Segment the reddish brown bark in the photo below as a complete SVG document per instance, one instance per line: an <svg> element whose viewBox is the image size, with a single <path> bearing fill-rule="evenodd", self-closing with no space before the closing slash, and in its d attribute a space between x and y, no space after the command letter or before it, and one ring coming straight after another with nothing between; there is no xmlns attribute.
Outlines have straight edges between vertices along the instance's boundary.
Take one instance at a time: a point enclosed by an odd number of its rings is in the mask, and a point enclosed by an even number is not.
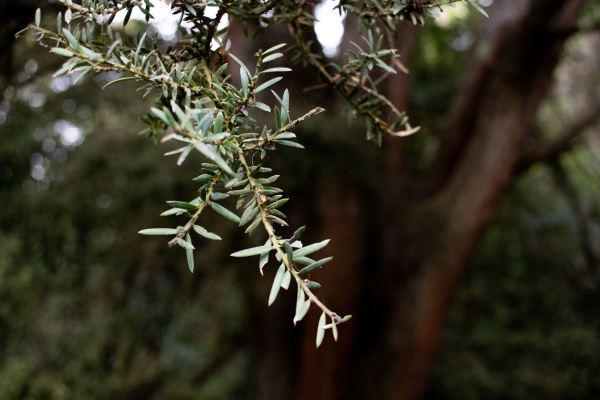
<svg viewBox="0 0 600 400"><path fill-rule="evenodd" d="M331 386L342 382L350 385L351 398L377 398L408 400L420 399L427 387L447 312L468 265L468 261L512 176L523 138L527 135L536 111L551 86L553 74L562 52L567 34L571 32L584 1L534 0L528 5L506 0L497 5L470 62L452 111L445 144L441 148L438 167L433 172L434 189L428 196L410 197L403 192L402 143L387 144L388 181L383 184L390 188L390 195L379 208L380 222L386 228L376 241L384 246L378 250L370 247L369 252L379 251L379 259L363 266L359 298L362 306L354 354L353 372L335 380L330 368L341 368L346 359L329 348L332 355L312 358L306 355L302 364L300 398L338 399L343 397ZM336 218L326 216L337 212L330 207L323 210L324 230L334 243L348 241ZM402 109L406 88L398 88L397 99ZM305 341L314 342L314 332L310 331Z"/></svg>
<svg viewBox="0 0 600 400"><path fill-rule="evenodd" d="M433 225L416 230L417 234L426 236L416 241L407 234L405 244L418 250L413 259L407 261L416 266L399 286L407 288L395 296L387 337L395 354L390 359L390 372L385 393L385 399L419 399L425 389L431 370L446 314L453 296L467 267L469 258L511 178L513 169L518 159L519 149L537 109L547 93L568 32L572 30L584 1L571 2L539 0L532 2L530 7L510 16L508 20L490 21L487 28L493 41L487 45L492 49L486 57L473 60L468 76L456 102L448 137L449 145L442 148L443 169L439 170L438 191L430 198L418 200L420 205L407 208L423 218L424 224L433 217ZM509 1L500 7L510 7ZM423 239L429 242L422 246Z"/></svg>

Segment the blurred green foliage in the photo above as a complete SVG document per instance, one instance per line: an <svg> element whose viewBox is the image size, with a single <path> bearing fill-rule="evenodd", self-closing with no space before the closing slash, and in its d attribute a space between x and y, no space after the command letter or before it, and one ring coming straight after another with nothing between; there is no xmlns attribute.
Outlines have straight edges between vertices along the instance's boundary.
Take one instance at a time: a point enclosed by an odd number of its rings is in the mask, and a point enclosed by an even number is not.
<svg viewBox="0 0 600 400"><path fill-rule="evenodd" d="M197 399L247 398L249 355L239 328L245 317L245 300L239 284L243 274L233 272L223 244L202 243L197 274L190 275L183 252L169 252L163 238L140 239L137 230L160 222L153 198L178 198L184 185L193 177L162 155L164 148L158 149L148 138L135 135L144 126L132 122L149 106L116 86L101 92L106 80L100 76L64 90L69 81L35 70L44 63L44 51L34 46L22 46L18 56L23 65L29 65L28 77L21 75L22 85L4 89L2 105L9 110L0 132L0 193L0 361L0 399L110 399L155 398ZM68 144L78 133L65 130L61 120L83 132L83 144ZM228 239L229 226L223 226L217 233ZM199 157L188 162L199 164Z"/></svg>

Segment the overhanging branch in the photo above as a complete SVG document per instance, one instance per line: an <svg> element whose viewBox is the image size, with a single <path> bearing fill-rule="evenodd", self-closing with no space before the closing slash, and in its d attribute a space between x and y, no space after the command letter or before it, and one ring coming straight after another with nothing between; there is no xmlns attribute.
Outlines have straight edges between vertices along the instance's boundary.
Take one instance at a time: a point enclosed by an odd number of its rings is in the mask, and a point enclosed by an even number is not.
<svg viewBox="0 0 600 400"><path fill-rule="evenodd" d="M554 139L532 151L522 155L518 161L514 170L515 175L521 174L534 164L541 162L548 162L557 158L562 153L571 149L575 143L576 139L588 128L598 121L600 121L600 105L596 105L595 107L591 108L577 120L564 128L562 132Z"/></svg>

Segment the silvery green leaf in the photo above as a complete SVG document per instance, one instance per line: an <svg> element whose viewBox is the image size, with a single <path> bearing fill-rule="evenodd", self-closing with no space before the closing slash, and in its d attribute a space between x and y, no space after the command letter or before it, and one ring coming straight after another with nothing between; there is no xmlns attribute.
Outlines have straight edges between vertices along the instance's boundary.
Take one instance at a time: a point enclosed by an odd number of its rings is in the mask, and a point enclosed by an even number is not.
<svg viewBox="0 0 600 400"><path fill-rule="evenodd" d="M266 54L270 53L283 47L286 46L286 43L283 43L276 45L266 50L262 53L263 55Z"/></svg>
<svg viewBox="0 0 600 400"><path fill-rule="evenodd" d="M182 208L188 210L195 210L199 207L196 205L190 203L179 201L167 201L167 204L172 207L178 208Z"/></svg>
<svg viewBox="0 0 600 400"><path fill-rule="evenodd" d="M266 252L268 252L267 253L273 249L273 247L269 245L265 245L263 246L259 246L246 249L235 252L230 255L233 257L246 257L251 256L260 255Z"/></svg>
<svg viewBox="0 0 600 400"><path fill-rule="evenodd" d="M280 289L283 278L286 271L285 265L281 264L276 274L270 294L268 303L269 307L275 300Z"/></svg>
<svg viewBox="0 0 600 400"><path fill-rule="evenodd" d="M311 301L309 298L308 300L304 301L299 311L296 312L296 313L293 321L295 326L298 321L302 320L308 311L310 307ZM303 293L301 289L299 290Z"/></svg>
<svg viewBox="0 0 600 400"><path fill-rule="evenodd" d="M473 0L467 0L470 5L472 6L483 15L488 18L489 18L488 14L484 11L482 7L475 1Z"/></svg>
<svg viewBox="0 0 600 400"><path fill-rule="evenodd" d="M240 220L240 218L235 214L224 207L217 203L211 202L210 205L214 210L226 218L234 222L239 224Z"/></svg>
<svg viewBox="0 0 600 400"><path fill-rule="evenodd" d="M175 214L179 215L180 214L186 212L186 210L181 208L172 208L160 214L160 216L167 216Z"/></svg>
<svg viewBox="0 0 600 400"><path fill-rule="evenodd" d="M191 242L192 241L188 242L187 241L180 238L180 239L177 240L177 244L186 249L193 250L195 249ZM189 234L188 235L189 237Z"/></svg>
<svg viewBox="0 0 600 400"><path fill-rule="evenodd" d="M304 146L296 142L293 142L288 140L284 140L274 139L273 142L274 142L281 145L298 148L302 149L306 148Z"/></svg>
<svg viewBox="0 0 600 400"><path fill-rule="evenodd" d="M298 315L299 312L303 306L305 301L305 294L300 285L298 283L297 288L297 298L295 314Z"/></svg>
<svg viewBox="0 0 600 400"><path fill-rule="evenodd" d="M307 257L296 257L292 260L296 263L302 264L305 265L309 265L315 263L315 260L312 259Z"/></svg>
<svg viewBox="0 0 600 400"><path fill-rule="evenodd" d="M322 286L318 283L313 281L306 280L305 282L306 286L310 289L317 289L321 287Z"/></svg>
<svg viewBox="0 0 600 400"><path fill-rule="evenodd" d="M256 183L261 184L268 184L272 183L277 180L280 176L281 175L274 175L268 178L262 178L256 179Z"/></svg>
<svg viewBox="0 0 600 400"><path fill-rule="evenodd" d="M287 258L290 263L292 262L292 257L293 251L290 243L288 242L290 241L285 241L285 249Z"/></svg>
<svg viewBox="0 0 600 400"><path fill-rule="evenodd" d="M212 151L205 143L194 140L193 143L196 148L203 154L208 158L216 163L226 172L230 174L234 173L224 160L217 154Z"/></svg>
<svg viewBox="0 0 600 400"><path fill-rule="evenodd" d="M212 192L210 197L212 198L210 199L217 201L217 200L221 200L226 198L229 197L229 194L225 193Z"/></svg>
<svg viewBox="0 0 600 400"><path fill-rule="evenodd" d="M283 132L281 133L276 135L275 138L279 140L280 139L292 139L296 138L296 135L294 133L290 132Z"/></svg>
<svg viewBox="0 0 600 400"><path fill-rule="evenodd" d="M193 179L194 182L203 183L205 183L213 179L214 177L213 175L207 174L203 174Z"/></svg>
<svg viewBox="0 0 600 400"><path fill-rule="evenodd" d="M216 134L203 137L202 140L204 142L211 142L220 141L230 136L230 133L228 132L221 132Z"/></svg>
<svg viewBox="0 0 600 400"><path fill-rule="evenodd" d="M295 242L297 240L301 237L305 230L306 226L302 226L296 230L290 240L291 242Z"/></svg>
<svg viewBox="0 0 600 400"><path fill-rule="evenodd" d="M248 207L244 212L241 218L239 225L242 226L249 222L255 217L259 210L259 208L257 207Z"/></svg>
<svg viewBox="0 0 600 400"><path fill-rule="evenodd" d="M267 208L268 210L273 209L279 207L284 204L289 200L289 198L285 198L280 200L279 200L272 203L267 206Z"/></svg>
<svg viewBox="0 0 600 400"><path fill-rule="evenodd" d="M283 56L283 54L281 53L275 53L268 56L263 59L263 63L266 63L274 60L279 58Z"/></svg>
<svg viewBox="0 0 600 400"><path fill-rule="evenodd" d="M248 69L238 58L233 55L234 54L229 53L229 56L235 60L241 67L246 73L248 77L251 77L250 71Z"/></svg>
<svg viewBox="0 0 600 400"><path fill-rule="evenodd" d="M256 218L254 222L250 225L248 227L245 231L245 233L252 235L253 233L260 224L262 220L263 219L259 216L260 217Z"/></svg>
<svg viewBox="0 0 600 400"><path fill-rule="evenodd" d="M256 102L255 105L255 107L267 112L271 112L271 108L267 105L261 102Z"/></svg>
<svg viewBox="0 0 600 400"><path fill-rule="evenodd" d="M194 272L194 264L193 251L193 247L186 247L186 256L189 268L192 273ZM186 243L190 246L192 246L191 238L189 234L189 232L186 236Z"/></svg>
<svg viewBox="0 0 600 400"><path fill-rule="evenodd" d="M55 47L50 50L51 53L54 53L62 56L69 57L73 57L74 55L74 53L66 49L64 49L59 47Z"/></svg>
<svg viewBox="0 0 600 400"><path fill-rule="evenodd" d="M286 290L289 288L289 285L291 281L291 274L289 270L288 269L285 273L281 283L281 287Z"/></svg>
<svg viewBox="0 0 600 400"><path fill-rule="evenodd" d="M148 235L173 235L177 234L177 230L173 228L151 228L149 229L145 229L138 232L139 234Z"/></svg>
<svg viewBox="0 0 600 400"><path fill-rule="evenodd" d="M271 68L261 71L261 74L269 73L282 72L289 72L293 70L291 68L283 67L274 67L276 68Z"/></svg>
<svg viewBox="0 0 600 400"><path fill-rule="evenodd" d="M194 230L199 234L204 237L208 239L215 240L222 240L221 237L215 234L208 231L204 228L203 227L198 225L194 225Z"/></svg>
<svg viewBox="0 0 600 400"><path fill-rule="evenodd" d="M76 51L81 51L81 47L77 38L68 30L64 28L63 27L62 32L63 34L69 43L72 48Z"/></svg>
<svg viewBox="0 0 600 400"><path fill-rule="evenodd" d="M323 312L319 320L317 331L316 342L316 347L318 348L322 343L324 336L325 330L322 328L325 326L326 320L326 314Z"/></svg>
<svg viewBox="0 0 600 400"><path fill-rule="evenodd" d="M269 80L270 81L265 82L257 87L255 90L255 93L258 93L263 90L267 88L280 81L284 77L278 77L274 78Z"/></svg>
<svg viewBox="0 0 600 400"><path fill-rule="evenodd" d="M300 274L305 274L310 272L316 269L321 267L325 264L329 262L333 259L333 257L329 257L320 260L309 265L298 272Z"/></svg>
<svg viewBox="0 0 600 400"><path fill-rule="evenodd" d="M335 341L339 340L338 339L338 334L336 322L333 319L332 321L332 333Z"/></svg>
<svg viewBox="0 0 600 400"><path fill-rule="evenodd" d="M295 251L293 255L294 255L294 260L298 257L302 257L317 251L323 248L329 243L330 239L328 239L321 242L316 243L302 248Z"/></svg>

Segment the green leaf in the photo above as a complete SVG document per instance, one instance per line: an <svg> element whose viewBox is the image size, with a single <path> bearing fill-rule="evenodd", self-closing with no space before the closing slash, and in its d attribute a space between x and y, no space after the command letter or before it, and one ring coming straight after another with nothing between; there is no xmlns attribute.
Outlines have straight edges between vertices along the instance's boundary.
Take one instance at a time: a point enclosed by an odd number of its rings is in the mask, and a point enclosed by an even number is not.
<svg viewBox="0 0 600 400"><path fill-rule="evenodd" d="M180 246L186 249L193 250L195 249L193 245L192 246L191 241L189 242L180 238L179 238L177 242Z"/></svg>
<svg viewBox="0 0 600 400"><path fill-rule="evenodd" d="M305 282L306 286L310 289L317 289L321 287L322 286L318 283L313 281L307 280Z"/></svg>
<svg viewBox="0 0 600 400"><path fill-rule="evenodd" d="M108 84L104 85L102 89L104 89L112 85L120 82L134 80L138 80L138 78L133 76L131 77L126 77L117 79L110 82Z"/></svg>
<svg viewBox="0 0 600 400"><path fill-rule="evenodd" d="M475 1L471 0L467 0L469 4L473 7L483 15L488 18L489 18L488 14L484 11L482 7Z"/></svg>
<svg viewBox="0 0 600 400"><path fill-rule="evenodd" d="M217 203L211 202L210 205L214 210L226 218L234 222L239 224L240 220L240 218L235 214L224 207Z"/></svg>
<svg viewBox="0 0 600 400"><path fill-rule="evenodd" d="M293 321L295 326L298 321L302 320L308 311L310 307L311 301L309 298L308 300L304 301L300 308L296 313ZM303 290L299 288L299 291L303 294L304 294Z"/></svg>
<svg viewBox="0 0 600 400"><path fill-rule="evenodd" d="M243 250L238 251L231 254L232 257L246 257L251 256L260 255L266 252L268 252L267 253L273 249L273 246L267 245L262 245L264 246L259 246L250 248Z"/></svg>
<svg viewBox="0 0 600 400"><path fill-rule="evenodd" d="M73 57L74 55L74 53L66 49L64 49L59 47L55 47L50 50L51 53L54 53L62 56L69 57Z"/></svg>
<svg viewBox="0 0 600 400"><path fill-rule="evenodd" d="M322 343L324 336L325 330L322 328L325 326L326 322L326 314L323 312L319 320L317 331L316 344L317 349Z"/></svg>
<svg viewBox="0 0 600 400"><path fill-rule="evenodd" d="M310 265L316 262L316 261L310 258L306 257L296 257L292 260L296 263L302 264L305 265Z"/></svg>
<svg viewBox="0 0 600 400"><path fill-rule="evenodd" d="M335 342L336 341L338 340L338 334L337 327L336 323L334 319L332 319L332 331Z"/></svg>
<svg viewBox="0 0 600 400"><path fill-rule="evenodd" d="M286 268L284 264L281 264L278 270L274 279L269 298L268 303L269 306L274 302L280 289L284 275L286 271Z"/></svg>
<svg viewBox="0 0 600 400"><path fill-rule="evenodd" d="M339 322L339 323L343 323L348 321L352 316L353 315L347 315L343 317Z"/></svg>
<svg viewBox="0 0 600 400"><path fill-rule="evenodd" d="M242 88L245 94L246 93L249 83L249 78L245 71L246 70L242 67L240 67L240 73Z"/></svg>
<svg viewBox="0 0 600 400"><path fill-rule="evenodd" d="M289 288L289 285L291 281L291 274L289 270L287 270L284 275L283 279L282 280L281 287L286 290Z"/></svg>
<svg viewBox="0 0 600 400"><path fill-rule="evenodd" d="M260 224L262 220L261 216L260 218L259 216L252 224L248 226L248 227L245 231L245 233L252 235L253 233Z"/></svg>
<svg viewBox="0 0 600 400"><path fill-rule="evenodd" d="M268 184L272 183L277 180L280 176L281 175L273 175L273 176L266 178L261 178L256 180L257 183L262 184Z"/></svg>
<svg viewBox="0 0 600 400"><path fill-rule="evenodd" d="M216 201L224 199L230 196L228 195L230 194L224 193L212 192L210 198L211 196L211 199Z"/></svg>
<svg viewBox="0 0 600 400"><path fill-rule="evenodd" d="M293 70L291 68L283 67L274 67L276 68L271 68L264 70L259 73L263 74L267 73L284 72L289 72Z"/></svg>
<svg viewBox="0 0 600 400"><path fill-rule="evenodd" d="M205 183L213 179L215 177L212 175L206 174L202 174L193 179L194 182L203 183Z"/></svg>
<svg viewBox="0 0 600 400"><path fill-rule="evenodd" d="M215 234L208 231L204 228L203 227L198 225L194 225L194 230L200 235L208 239L213 240L222 240L221 237Z"/></svg>
<svg viewBox="0 0 600 400"><path fill-rule="evenodd" d="M274 139L273 142L274 142L281 145L298 148L302 149L306 148L304 146L296 142L294 142L286 140L282 140Z"/></svg>
<svg viewBox="0 0 600 400"><path fill-rule="evenodd" d="M272 203L267 206L267 210L275 209L276 208L281 206L286 203L289 199L290 198L285 198L280 200L279 200Z"/></svg>
<svg viewBox="0 0 600 400"><path fill-rule="evenodd" d="M231 134L228 132L222 132L216 134L203 137L202 140L204 142L217 142L222 140L230 136Z"/></svg>
<svg viewBox="0 0 600 400"><path fill-rule="evenodd" d="M177 230L173 228L152 228L150 229L145 229L138 232L139 234L146 235L173 235L177 234Z"/></svg>
<svg viewBox="0 0 600 400"><path fill-rule="evenodd" d="M107 53L106 54L106 59L109 59L111 54L117 46L118 45L120 44L120 40L116 40L110 47Z"/></svg>
<svg viewBox="0 0 600 400"><path fill-rule="evenodd" d="M186 256L189 268L192 273L194 272L194 264L193 249L188 247L186 247ZM192 246L192 242L189 233L186 236L186 243L187 243L191 246Z"/></svg>
<svg viewBox="0 0 600 400"><path fill-rule="evenodd" d="M322 259L309 265L298 272L300 274L305 274L310 272L316 269L321 267L325 264L329 262L334 258L332 257L328 257L323 259Z"/></svg>
<svg viewBox="0 0 600 400"><path fill-rule="evenodd" d="M246 66L236 57L233 54L229 53L229 56L235 60L247 74L248 77L252 77L252 75Z"/></svg>
<svg viewBox="0 0 600 400"><path fill-rule="evenodd" d="M263 90L267 88L280 81L284 77L278 77L271 79L258 86L255 90L255 93L258 93Z"/></svg>
<svg viewBox="0 0 600 400"><path fill-rule="evenodd" d="M263 267L268 263L269 257L269 252L265 252L260 254L259 267L261 274L262 276L263 274ZM270 240L268 240L267 243L270 243Z"/></svg>
<svg viewBox="0 0 600 400"><path fill-rule="evenodd" d="M279 140L282 139L292 139L296 138L296 135L294 133L290 132L283 132L281 133L276 135L275 138Z"/></svg>
<svg viewBox="0 0 600 400"><path fill-rule="evenodd" d="M299 239L301 237L305 230L306 226L302 226L296 230L290 240L292 243Z"/></svg>
<svg viewBox="0 0 600 400"><path fill-rule="evenodd" d="M330 239L328 239L321 242L316 243L302 248L295 251L293 255L294 256L294 260L298 257L302 257L317 251L323 248L329 243Z"/></svg>
<svg viewBox="0 0 600 400"><path fill-rule="evenodd" d="M270 53L283 47L286 46L286 43L282 43L277 45L276 45L266 50L262 53L264 55Z"/></svg>
<svg viewBox="0 0 600 400"><path fill-rule="evenodd" d="M204 143L194 140L193 143L197 150L198 150L208 158L216 163L226 172L233 175L233 172L227 164L219 155L215 153Z"/></svg>
<svg viewBox="0 0 600 400"><path fill-rule="evenodd" d="M274 60L279 58L283 56L283 54L281 53L275 53L268 56L263 59L263 63L266 63Z"/></svg>
<svg viewBox="0 0 600 400"><path fill-rule="evenodd" d="M297 298L295 314L294 321L294 325L302 318L298 319L297 318L304 305L305 301L305 294L300 285L298 283L297 288Z"/></svg>
<svg viewBox="0 0 600 400"><path fill-rule="evenodd" d="M181 208L172 208L160 214L160 216L169 216L175 214L179 215L180 214L186 212L186 210Z"/></svg>
<svg viewBox="0 0 600 400"><path fill-rule="evenodd" d="M41 22L41 9L39 8L38 7L35 13L35 25L39 27Z"/></svg>
<svg viewBox="0 0 600 400"><path fill-rule="evenodd" d="M181 208L188 210L197 210L198 206L194 204L189 203L180 201L167 201L166 203L170 206L172 207Z"/></svg>
<svg viewBox="0 0 600 400"><path fill-rule="evenodd" d="M64 28L63 27L62 32L63 34L69 43L72 48L77 51L81 51L81 47L79 43L78 38L77 40L70 31Z"/></svg>
<svg viewBox="0 0 600 400"><path fill-rule="evenodd" d="M285 248L287 259L290 261L288 262L292 262L293 255L293 251L291 245L289 241L285 241Z"/></svg>
<svg viewBox="0 0 600 400"><path fill-rule="evenodd" d="M271 108L267 105L261 102L256 102L255 105L255 107L260 109L266 112L271 112Z"/></svg>
<svg viewBox="0 0 600 400"><path fill-rule="evenodd" d="M241 218L239 225L242 226L246 224L252 220L255 217L259 210L259 208L255 206L256 207L248 207L244 212Z"/></svg>

